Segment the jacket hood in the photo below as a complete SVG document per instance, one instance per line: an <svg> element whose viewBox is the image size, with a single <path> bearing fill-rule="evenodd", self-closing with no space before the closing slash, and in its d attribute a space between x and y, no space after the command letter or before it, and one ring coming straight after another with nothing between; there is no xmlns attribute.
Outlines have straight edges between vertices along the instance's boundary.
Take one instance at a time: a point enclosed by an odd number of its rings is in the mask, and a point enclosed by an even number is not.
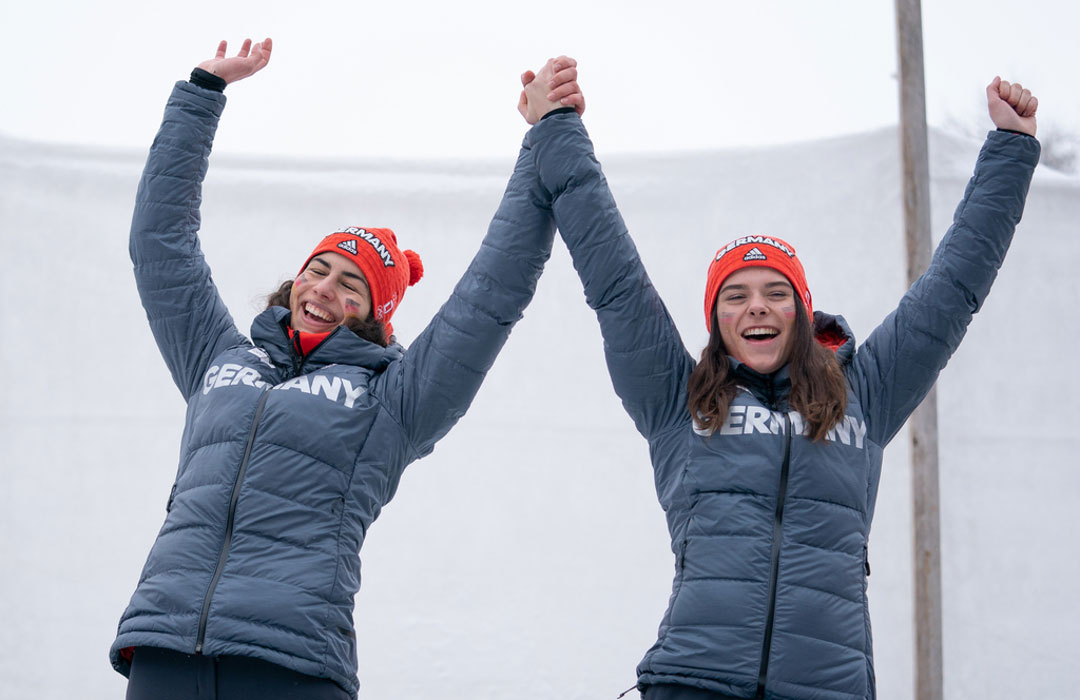
<svg viewBox="0 0 1080 700"><path fill-rule="evenodd" d="M843 316L829 314L815 310L813 327L815 338L822 345L834 351L841 366L846 366L852 361L855 350L855 340L854 335Z"/></svg>
<svg viewBox="0 0 1080 700"><path fill-rule="evenodd" d="M340 326L304 358L306 372L333 364L344 364L363 367L379 373L384 370L393 362L402 358L403 348L396 342L385 348L361 338L344 326ZM266 351L275 365L290 366L294 361L287 330L291 314L287 308L274 306L267 309L256 317L251 328L251 336L254 343Z"/></svg>

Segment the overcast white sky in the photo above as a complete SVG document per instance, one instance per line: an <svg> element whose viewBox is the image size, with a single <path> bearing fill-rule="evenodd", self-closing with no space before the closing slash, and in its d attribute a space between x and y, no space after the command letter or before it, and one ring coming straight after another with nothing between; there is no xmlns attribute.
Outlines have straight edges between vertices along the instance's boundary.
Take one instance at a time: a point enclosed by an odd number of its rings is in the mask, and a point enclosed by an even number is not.
<svg viewBox="0 0 1080 700"><path fill-rule="evenodd" d="M273 61L263 73L228 88L229 105L216 152L325 157L512 157L525 127L515 109L518 74L561 52L578 58L588 105L586 121L601 153L706 149L808 140L896 123L895 9L889 0L772 0L733 2L714 0L547 0L539 4L488 0L385 2L213 2L197 0L165 4L129 0L1 2L0 63L5 66L5 96L0 118L0 135L12 138L145 149L154 135L171 81L182 78L225 37L235 49L244 36L275 39ZM996 0L934 0L923 5L929 121L940 126L956 119L983 128L982 86L997 72L1026 84L1041 97L1041 126L1068 128L1080 120L1080 101L1076 89L1078 4L1060 0L1007 3Z"/></svg>

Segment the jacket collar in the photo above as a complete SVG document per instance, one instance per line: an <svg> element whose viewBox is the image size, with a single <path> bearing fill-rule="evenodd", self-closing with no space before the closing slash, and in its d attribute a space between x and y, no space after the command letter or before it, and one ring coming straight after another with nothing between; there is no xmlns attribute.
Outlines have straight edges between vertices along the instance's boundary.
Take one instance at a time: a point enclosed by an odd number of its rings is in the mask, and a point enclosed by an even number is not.
<svg viewBox="0 0 1080 700"><path fill-rule="evenodd" d="M752 394L764 405L774 410L786 409L786 400L791 388L791 383L789 373L789 366L785 365L771 374L761 374L733 357L728 356L732 372L738 385L744 388Z"/></svg>
<svg viewBox="0 0 1080 700"><path fill-rule="evenodd" d="M340 326L303 359L303 371L313 371L332 364L358 366L378 372L385 370L390 363L402 358L403 348L396 343L384 348L361 338L346 328ZM297 366L300 360L292 349L288 332L288 326L291 316L289 310L282 307L271 307L257 316L252 324L251 336L254 343L266 351L274 364L288 368Z"/></svg>

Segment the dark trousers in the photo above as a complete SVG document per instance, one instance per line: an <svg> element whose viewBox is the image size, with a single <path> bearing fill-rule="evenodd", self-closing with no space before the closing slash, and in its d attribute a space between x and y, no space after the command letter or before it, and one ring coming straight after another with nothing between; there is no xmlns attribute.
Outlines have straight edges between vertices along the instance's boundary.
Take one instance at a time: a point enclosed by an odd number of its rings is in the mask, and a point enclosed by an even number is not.
<svg viewBox="0 0 1080 700"><path fill-rule="evenodd" d="M683 685L667 684L658 684L645 687L642 697L646 700L738 700L716 692Z"/></svg>
<svg viewBox="0 0 1080 700"><path fill-rule="evenodd" d="M134 652L126 696L126 700L350 700L349 693L331 680L301 674L281 666L252 658L236 656L206 657L150 647L137 647Z"/></svg>

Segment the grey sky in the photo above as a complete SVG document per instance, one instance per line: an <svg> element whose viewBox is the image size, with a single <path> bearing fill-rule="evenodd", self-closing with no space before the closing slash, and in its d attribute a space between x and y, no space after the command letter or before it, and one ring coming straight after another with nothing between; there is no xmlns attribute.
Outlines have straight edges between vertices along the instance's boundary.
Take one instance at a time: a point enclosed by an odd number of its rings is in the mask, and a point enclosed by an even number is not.
<svg viewBox="0 0 1080 700"><path fill-rule="evenodd" d="M229 88L230 106L215 151L323 157L498 157L513 153L525 126L514 109L519 72L561 52L579 59L588 103L587 122L601 152L627 152L702 149L808 140L869 129L896 122L894 3L881 0L722 2L717 1L553 0L535 4L477 0L459 2L357 3L314 1L302 6L282 1L223 3L195 0L168 6L124 0L84 3L67 0L20 3L4 0L0 56L7 70L7 96L0 118L0 136L145 149L154 134L171 81L182 78L225 37L234 50L244 36L275 38L274 60L264 73ZM940 126L955 118L982 129L982 87L996 72L1029 85L1041 98L1043 124L1067 126L1080 120L1080 101L1071 88L1080 53L1071 34L1080 22L1080 8L1058 0L1031 0L1021 6L990 0L935 0L923 6L929 121Z"/></svg>

